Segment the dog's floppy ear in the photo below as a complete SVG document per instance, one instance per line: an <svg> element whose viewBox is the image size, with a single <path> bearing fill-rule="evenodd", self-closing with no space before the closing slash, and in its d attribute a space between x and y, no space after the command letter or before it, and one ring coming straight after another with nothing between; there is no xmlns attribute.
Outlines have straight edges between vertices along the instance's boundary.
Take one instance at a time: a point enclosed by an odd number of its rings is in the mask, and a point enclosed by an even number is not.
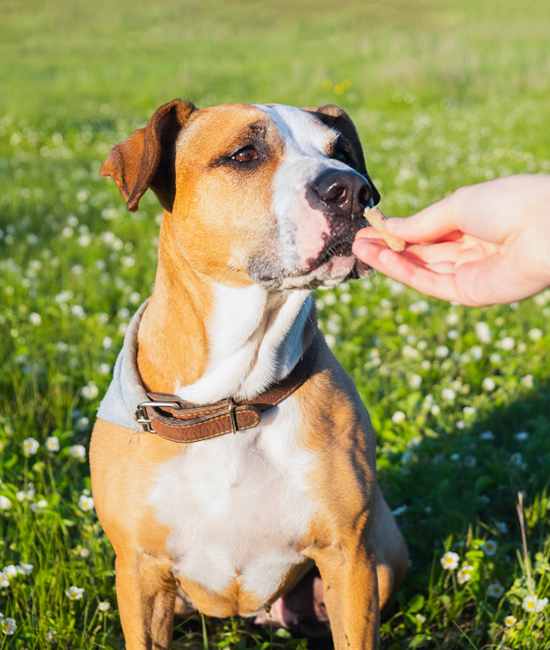
<svg viewBox="0 0 550 650"><path fill-rule="evenodd" d="M157 109L145 128L138 129L128 138L114 147L101 169L101 176L112 177L115 181L121 194L125 200L129 211L135 212L138 208L139 201L149 187L155 192L163 208L171 212L175 197L175 148L177 137L190 116L196 109L192 103L176 99Z"/></svg>
<svg viewBox="0 0 550 650"><path fill-rule="evenodd" d="M380 200L380 195L368 174L360 141L357 131L351 119L345 111L336 105L326 105L318 108L306 107L302 109L314 114L320 120L328 126L340 132L344 138L352 147L358 164L357 171L367 178L372 191L372 198L375 206Z"/></svg>

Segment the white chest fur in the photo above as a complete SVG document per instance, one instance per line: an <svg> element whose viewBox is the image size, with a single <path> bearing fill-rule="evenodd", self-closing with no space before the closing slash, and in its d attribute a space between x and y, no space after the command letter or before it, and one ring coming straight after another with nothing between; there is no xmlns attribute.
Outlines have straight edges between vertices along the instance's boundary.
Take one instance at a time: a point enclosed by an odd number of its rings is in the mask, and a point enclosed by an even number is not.
<svg viewBox="0 0 550 650"><path fill-rule="evenodd" d="M158 519L172 530L168 538L168 547L173 559L175 575L183 576L215 592L221 591L239 577L242 589L252 592L264 602L277 590L290 568L304 560L296 551L296 542L306 533L315 505L306 494L306 479L313 466L314 456L299 446L300 408L298 401L292 396L263 414L261 425L256 429L192 444L160 468L155 487L150 496L150 502L156 509Z"/></svg>

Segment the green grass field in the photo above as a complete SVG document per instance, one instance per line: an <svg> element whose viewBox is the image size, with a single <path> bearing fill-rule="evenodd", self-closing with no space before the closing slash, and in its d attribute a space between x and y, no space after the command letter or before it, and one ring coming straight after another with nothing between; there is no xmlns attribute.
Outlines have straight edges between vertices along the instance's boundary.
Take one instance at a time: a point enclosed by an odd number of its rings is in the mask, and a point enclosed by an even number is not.
<svg viewBox="0 0 550 650"><path fill-rule="evenodd" d="M94 513L86 452L96 408L106 389L129 317L150 291L154 277L160 208L149 192L136 214L127 213L114 185L97 174L111 147L146 122L157 106L178 96L200 106L230 101L277 102L304 105L339 103L357 123L371 174L382 193L382 210L390 216L406 216L463 185L520 172L550 173L550 4L505 0L344 2L278 0L271 4L240 0L166 1L159 5L123 0L92 3L0 0L0 453L0 648L124 648L115 596L113 554ZM550 450L550 329L550 291L512 306L471 309L427 299L380 275L317 295L321 325L334 351L354 380L372 417L378 439L379 479L411 549L410 569L397 606L382 625L382 648L550 648ZM304 648L304 643L287 635L260 630L245 622L205 620L178 621L173 648ZM523 547L516 506L518 491L523 493L527 554ZM450 567L440 563L447 551Z"/></svg>

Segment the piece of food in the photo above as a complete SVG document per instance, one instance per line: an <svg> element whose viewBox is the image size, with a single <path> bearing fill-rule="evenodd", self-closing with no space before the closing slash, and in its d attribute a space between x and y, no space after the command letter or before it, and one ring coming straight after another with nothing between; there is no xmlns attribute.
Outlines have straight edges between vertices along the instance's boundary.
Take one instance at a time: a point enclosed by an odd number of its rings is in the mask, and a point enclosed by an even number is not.
<svg viewBox="0 0 550 650"><path fill-rule="evenodd" d="M405 241L398 239L388 234L384 225L385 217L377 207L370 208L368 206L363 213L370 225L374 227L377 232L381 235L384 241L390 249L397 252L401 252L405 249L406 243Z"/></svg>

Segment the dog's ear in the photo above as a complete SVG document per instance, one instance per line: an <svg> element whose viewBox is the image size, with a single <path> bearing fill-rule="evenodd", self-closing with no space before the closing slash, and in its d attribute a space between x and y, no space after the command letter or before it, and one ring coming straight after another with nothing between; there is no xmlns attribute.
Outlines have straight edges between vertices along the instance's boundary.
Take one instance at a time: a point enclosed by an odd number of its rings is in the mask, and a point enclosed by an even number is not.
<svg viewBox="0 0 550 650"><path fill-rule="evenodd" d="M149 187L155 192L163 208L171 212L175 197L175 148L177 137L190 116L196 109L192 103L176 99L158 108L145 128L138 129L128 138L114 147L101 169L101 176L112 177L115 181L121 194L125 200L129 211L135 212L138 208L139 201Z"/></svg>
<svg viewBox="0 0 550 650"><path fill-rule="evenodd" d="M326 105L318 108L304 107L303 109L315 115L321 121L328 126L340 132L344 138L352 147L358 164L357 171L366 177L370 185L372 192L372 199L375 206L380 200L380 195L368 174L365 162L363 151L357 131L351 119L345 111L336 105Z"/></svg>

